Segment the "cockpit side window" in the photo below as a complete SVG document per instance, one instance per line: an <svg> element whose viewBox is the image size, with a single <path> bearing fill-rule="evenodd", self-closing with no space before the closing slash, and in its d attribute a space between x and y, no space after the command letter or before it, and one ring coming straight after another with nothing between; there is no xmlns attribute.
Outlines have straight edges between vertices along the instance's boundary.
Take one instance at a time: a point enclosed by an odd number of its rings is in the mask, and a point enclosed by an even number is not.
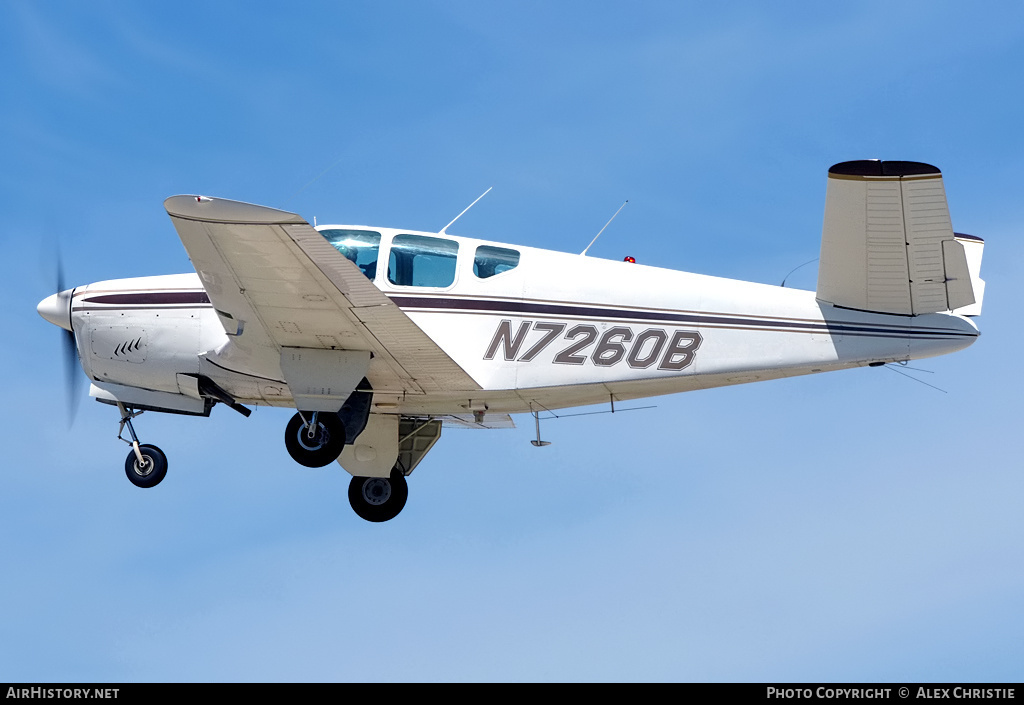
<svg viewBox="0 0 1024 705"><path fill-rule="evenodd" d="M519 264L520 253L515 250L491 246L479 246L476 251L473 269L475 275L481 279L488 278L515 268Z"/></svg>
<svg viewBox="0 0 1024 705"><path fill-rule="evenodd" d="M426 236L402 234L394 237L390 251L388 267L388 281L394 285L441 288L451 286L455 281L458 246L456 241Z"/></svg>
<svg viewBox="0 0 1024 705"><path fill-rule="evenodd" d="M381 237L380 233L374 231L338 229L328 229L319 231L328 241L333 246L347 258L358 266L365 276L371 280L375 279Z"/></svg>

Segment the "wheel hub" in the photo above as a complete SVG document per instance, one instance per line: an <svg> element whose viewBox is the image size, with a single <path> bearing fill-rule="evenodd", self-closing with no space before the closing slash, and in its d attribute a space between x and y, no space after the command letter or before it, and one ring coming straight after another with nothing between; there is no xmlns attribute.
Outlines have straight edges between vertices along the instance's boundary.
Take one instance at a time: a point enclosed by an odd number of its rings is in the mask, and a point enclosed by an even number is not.
<svg viewBox="0 0 1024 705"><path fill-rule="evenodd" d="M153 471L155 464L147 458L144 463L140 464L137 458L134 464L134 470L136 474L142 477L146 477Z"/></svg>
<svg viewBox="0 0 1024 705"><path fill-rule="evenodd" d="M369 505L378 506L385 504L390 499L392 491L390 481L384 478L368 478L363 484L362 491L363 498Z"/></svg>
<svg viewBox="0 0 1024 705"><path fill-rule="evenodd" d="M330 433L325 425L318 423L315 428L310 426L300 427L298 434L298 442L301 447L309 451L317 451L326 445L330 439Z"/></svg>

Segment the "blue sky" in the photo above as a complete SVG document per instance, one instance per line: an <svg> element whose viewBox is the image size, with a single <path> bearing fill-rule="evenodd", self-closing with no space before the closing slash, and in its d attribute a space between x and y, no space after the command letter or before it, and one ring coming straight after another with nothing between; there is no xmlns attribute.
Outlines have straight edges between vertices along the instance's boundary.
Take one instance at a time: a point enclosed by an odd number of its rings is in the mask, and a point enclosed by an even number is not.
<svg viewBox="0 0 1024 705"><path fill-rule="evenodd" d="M1024 207L1020 193L1024 9L1017 3L738 3L466 2L228 3L12 2L0 4L0 128L4 137L0 200L5 334L0 353L6 374L0 497L0 681L445 680L1020 681L1024 582L1019 351ZM209 420L145 414L136 429L170 456L169 478L155 491L140 491L126 482L115 412L84 397L68 430L58 331L35 315L35 303L53 291L58 245L69 284L191 270L161 201L175 193L203 193L293 210L310 219L436 231L490 185L495 190L452 228L453 233L578 253L626 198L631 201L589 254L772 284L818 253L827 167L858 157L921 160L943 168L954 227L985 238L986 299L979 343L961 353L916 364L941 393L882 369L866 369L661 398L656 409L557 420L543 427L551 447L534 449L529 416L513 431L449 431L410 479L410 503L396 521L372 526L350 512L341 468L305 470L288 459L282 440L287 411L260 408L249 420L219 406ZM791 277L790 285L814 289L814 265Z"/></svg>

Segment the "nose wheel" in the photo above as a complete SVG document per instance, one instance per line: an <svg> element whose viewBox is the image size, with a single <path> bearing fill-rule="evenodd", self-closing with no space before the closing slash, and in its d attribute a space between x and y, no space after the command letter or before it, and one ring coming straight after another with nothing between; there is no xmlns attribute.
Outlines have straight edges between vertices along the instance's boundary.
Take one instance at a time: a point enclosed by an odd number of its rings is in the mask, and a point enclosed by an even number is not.
<svg viewBox="0 0 1024 705"><path fill-rule="evenodd" d="M167 460L165 454L156 446L145 444L139 446L139 455L141 455L141 462L134 449L128 454L125 464L126 475L131 482L138 487L145 488L153 487L161 482L166 475L167 467Z"/></svg>
<svg viewBox="0 0 1024 705"><path fill-rule="evenodd" d="M301 465L312 468L323 467L335 461L343 450L346 438L345 428L337 413L323 412L299 412L294 415L287 426L285 434L286 448L293 459Z"/></svg>
<svg viewBox="0 0 1024 705"><path fill-rule="evenodd" d="M132 424L132 419L144 412L128 410L120 401L117 405L121 413L121 418L118 438L132 446L132 450L128 455L125 462L125 471L128 478L135 486L142 488L151 488L160 483L166 475L168 465L166 456L158 447L147 444L140 444ZM131 442L121 436L126 426L131 436Z"/></svg>
<svg viewBox="0 0 1024 705"><path fill-rule="evenodd" d="M392 471L389 478L353 476L351 480L348 493L351 506L358 516L370 522L385 522L397 516L405 506L408 496L408 486L405 476L397 466Z"/></svg>

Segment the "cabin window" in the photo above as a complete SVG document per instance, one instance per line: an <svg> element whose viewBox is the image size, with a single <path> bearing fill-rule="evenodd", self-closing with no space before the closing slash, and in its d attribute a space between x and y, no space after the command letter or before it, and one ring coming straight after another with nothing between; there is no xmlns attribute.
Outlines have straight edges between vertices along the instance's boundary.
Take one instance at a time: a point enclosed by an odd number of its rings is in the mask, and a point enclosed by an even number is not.
<svg viewBox="0 0 1024 705"><path fill-rule="evenodd" d="M458 243L454 241L435 237L403 234L394 237L390 252L388 267L388 281L395 285L439 288L451 286L455 281Z"/></svg>
<svg viewBox="0 0 1024 705"><path fill-rule="evenodd" d="M488 278L515 268L519 264L520 254L517 250L490 246L479 246L476 251L473 268L474 274L480 278Z"/></svg>
<svg viewBox="0 0 1024 705"><path fill-rule="evenodd" d="M364 275L371 280L375 279L376 273L381 236L378 232L363 230L327 229L319 232L342 254L358 266Z"/></svg>

